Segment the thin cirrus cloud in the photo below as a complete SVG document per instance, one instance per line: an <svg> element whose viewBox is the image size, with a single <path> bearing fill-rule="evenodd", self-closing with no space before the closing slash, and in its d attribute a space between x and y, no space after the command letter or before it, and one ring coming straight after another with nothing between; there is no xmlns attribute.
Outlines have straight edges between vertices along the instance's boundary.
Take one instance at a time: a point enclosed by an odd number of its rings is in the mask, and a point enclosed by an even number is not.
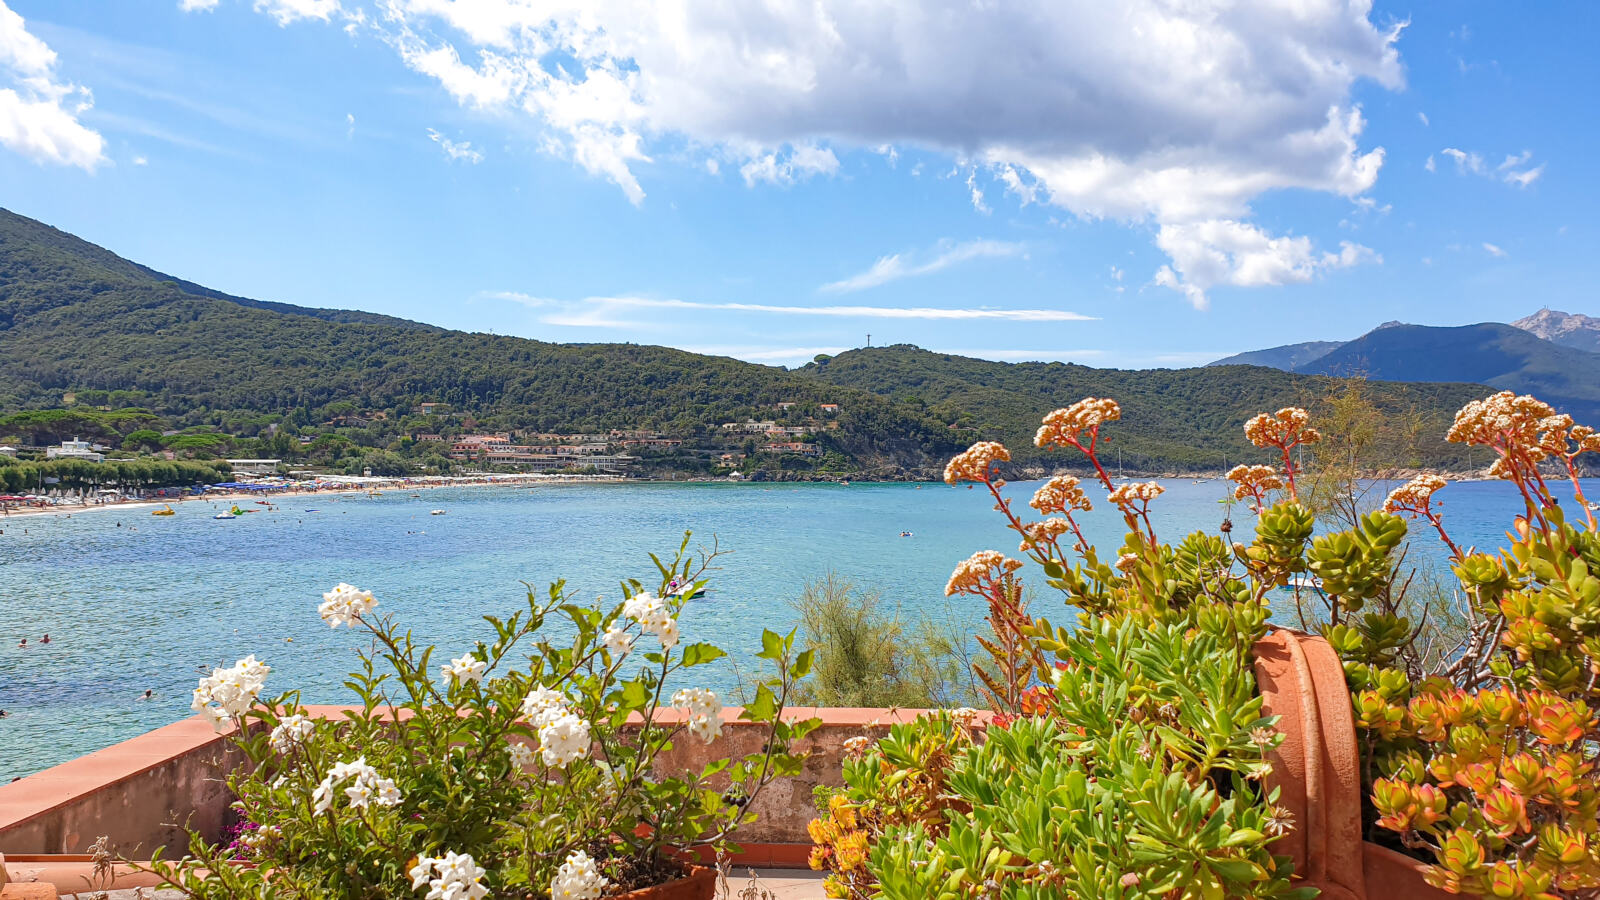
<svg viewBox="0 0 1600 900"><path fill-rule="evenodd" d="M897 280L931 274L961 263L977 259L1025 256L1027 247L1023 244L991 240L975 240L959 243L943 242L937 249L937 253L925 262L918 262L902 253L882 257L866 270L844 279L822 285L819 290L826 293L842 293L858 291L879 286Z"/></svg>
<svg viewBox="0 0 1600 900"><path fill-rule="evenodd" d="M1527 149L1518 154L1507 154L1500 164L1492 168L1481 154L1452 147L1445 147L1438 152L1454 161L1456 173L1462 175L1475 175L1490 178L1497 178L1505 183L1525 188L1541 177L1545 169L1545 164L1530 166L1532 151ZM1436 171L1434 157L1430 156L1425 164L1425 169L1430 172Z"/></svg>
<svg viewBox="0 0 1600 900"><path fill-rule="evenodd" d="M1385 149L1361 145L1366 122L1354 94L1363 82L1396 92L1406 85L1398 45L1405 21L1376 24L1366 0L1242 0L1176 3L1159 0L1019 0L1003 4L944 3L921 0L772 0L759 4L620 0L599 4L393 0L256 0L265 12L318 12L329 22L355 22L464 107L533 124L537 147L615 185L635 204L644 203L651 169L671 164L738 173L753 191L842 174L838 151L877 153L900 146L943 155L966 171L971 201L982 211L1006 195L1155 233L1159 247L1184 247L1155 280L1203 307L1210 287L1293 283L1328 257L1251 223L1254 200L1273 191L1303 190L1359 199L1375 186ZM1236 250L1242 235L1277 259ZM1376 263L1376 255L1355 251L1332 259ZM1201 246L1212 235L1226 245Z"/></svg>
<svg viewBox="0 0 1600 900"><path fill-rule="evenodd" d="M571 327L623 327L636 324L621 317L623 311L648 309L718 311L820 317L942 321L984 320L1024 322L1063 322L1094 321L1095 317L1064 310L987 308L897 307L853 305L805 306L728 302L709 302L623 296L586 298L576 301L563 301L511 291L486 292L489 297L518 303L530 307L552 309L539 318L543 324Z"/></svg>

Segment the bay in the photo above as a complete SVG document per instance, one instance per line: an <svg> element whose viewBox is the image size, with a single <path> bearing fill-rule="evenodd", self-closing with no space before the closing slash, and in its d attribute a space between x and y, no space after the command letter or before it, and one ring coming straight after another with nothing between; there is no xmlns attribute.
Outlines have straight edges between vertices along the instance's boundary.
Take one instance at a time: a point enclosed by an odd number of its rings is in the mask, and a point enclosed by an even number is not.
<svg viewBox="0 0 1600 900"><path fill-rule="evenodd" d="M548 484L529 487L468 487L363 495L288 497L275 509L219 521L210 502L181 503L173 517L152 517L147 509L104 509L72 515L0 518L0 710L0 782L10 780L188 716L190 693L198 676L250 653L272 666L267 692L299 688L308 702L352 702L342 682L364 644L350 629L330 630L316 614L322 593L342 580L368 589L422 641L439 644L442 662L492 634L480 616L508 614L526 605L527 581L540 592L560 577L578 600L618 603L622 578L657 581L648 553L671 555L689 530L692 548L720 548L708 595L690 602L681 621L685 641L710 641L730 652L729 663L695 670L696 681L731 697L737 678L734 661L748 672L764 627L786 632L797 619L791 604L807 581L831 571L882 594L909 618L937 617L971 630L981 627L983 609L942 595L954 564L980 549L1015 551L1017 543L983 491L932 484ZM1498 482L1457 483L1438 495L1453 536L1465 544L1498 545L1519 503L1514 487ZM1174 479L1153 508L1158 534L1169 541L1199 527L1214 532L1224 516L1224 482ZM1108 553L1121 543L1121 520L1099 503L1086 518L1086 533ZM1426 525L1414 527L1416 560L1442 558ZM1039 593L1034 611L1066 622L1060 603L1047 588ZM1036 484L1015 483L1006 489L1021 513ZM1253 517L1233 506L1234 536L1247 540Z"/></svg>

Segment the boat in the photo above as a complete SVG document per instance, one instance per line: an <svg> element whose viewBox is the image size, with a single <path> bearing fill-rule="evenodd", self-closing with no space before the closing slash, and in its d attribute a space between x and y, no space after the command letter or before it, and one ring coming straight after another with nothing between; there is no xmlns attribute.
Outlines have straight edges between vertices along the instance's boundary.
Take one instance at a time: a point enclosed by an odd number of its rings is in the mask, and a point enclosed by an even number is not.
<svg viewBox="0 0 1600 900"><path fill-rule="evenodd" d="M319 511L318 508L307 508L303 510L308 513L315 512Z"/></svg>
<svg viewBox="0 0 1600 900"><path fill-rule="evenodd" d="M443 509L435 509L430 511L430 515L435 516L445 515L447 511Z"/></svg>
<svg viewBox="0 0 1600 900"><path fill-rule="evenodd" d="M162 509L154 510L151 514L155 516L171 516L175 515L175 511L168 505L164 504Z"/></svg>
<svg viewBox="0 0 1600 900"><path fill-rule="evenodd" d="M216 519L226 519L230 520L239 517L231 512L226 512L224 513L218 513L211 518Z"/></svg>
<svg viewBox="0 0 1600 900"><path fill-rule="evenodd" d="M702 587L695 591L691 594L687 593L693 585L680 585L678 581L674 580L668 584L667 596L676 599L695 599L706 596L706 589Z"/></svg>
<svg viewBox="0 0 1600 900"><path fill-rule="evenodd" d="M253 502L257 505L268 506L272 505L270 501L262 500L258 500Z"/></svg>

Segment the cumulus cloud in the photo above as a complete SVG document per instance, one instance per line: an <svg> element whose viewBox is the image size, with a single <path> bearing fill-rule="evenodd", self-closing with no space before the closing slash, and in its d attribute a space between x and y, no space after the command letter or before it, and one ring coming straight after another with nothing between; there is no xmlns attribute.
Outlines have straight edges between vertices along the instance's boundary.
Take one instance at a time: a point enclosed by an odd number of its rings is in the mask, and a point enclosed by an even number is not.
<svg viewBox="0 0 1600 900"><path fill-rule="evenodd" d="M869 269L842 280L822 285L820 291L837 293L858 291L905 278L931 274L957 264L975 259L1019 256L1025 254L1026 248L1024 244L990 240L974 240L960 243L943 242L935 249L935 253L924 262L917 262L913 257L897 254L881 257Z"/></svg>
<svg viewBox="0 0 1600 900"><path fill-rule="evenodd" d="M984 180L997 179L1022 202L1050 202L1082 217L1184 229L1203 223L1247 226L1254 198L1273 190L1300 189L1355 197L1371 189L1384 159L1383 149L1359 146L1364 120L1351 95L1358 80L1398 90L1405 80L1396 45L1404 24L1380 27L1370 20L1371 0L1172 2L1165 0L1023 0L1001 4L944 0L771 0L759 4L628 0L598 4L570 0L374 0L383 13L370 20L407 63L469 107L531 117L542 128L543 146L617 186L636 204L646 195L638 176L656 152L669 159L685 144L737 165L748 185L785 184L838 172L836 151L910 147L944 155L969 169L968 198L985 209ZM1205 288L1174 258L1169 281L1189 296Z"/></svg>
<svg viewBox="0 0 1600 900"><path fill-rule="evenodd" d="M105 161L103 136L79 122L79 117L93 105L89 89L59 79L55 73L56 53L27 30L25 20L0 0L0 145L37 162L77 166L89 171Z"/></svg>
<svg viewBox="0 0 1600 900"><path fill-rule="evenodd" d="M1381 262L1381 258L1368 247L1346 241L1341 243L1339 252L1317 252L1308 237L1274 237L1250 224L1224 220L1213 220L1181 225L1163 225L1157 233L1157 244L1173 261L1172 266L1163 266L1156 274L1154 283L1183 292L1198 309L1207 308L1206 290L1217 285L1252 287L1310 281L1319 271L1348 267L1367 262Z"/></svg>
<svg viewBox="0 0 1600 900"><path fill-rule="evenodd" d="M440 146L448 158L453 161L462 161L472 164L480 163L484 158L482 153L472 148L471 143L466 141L458 142L451 140L435 129L429 128L427 132L429 138ZM353 117L350 125L353 126Z"/></svg>

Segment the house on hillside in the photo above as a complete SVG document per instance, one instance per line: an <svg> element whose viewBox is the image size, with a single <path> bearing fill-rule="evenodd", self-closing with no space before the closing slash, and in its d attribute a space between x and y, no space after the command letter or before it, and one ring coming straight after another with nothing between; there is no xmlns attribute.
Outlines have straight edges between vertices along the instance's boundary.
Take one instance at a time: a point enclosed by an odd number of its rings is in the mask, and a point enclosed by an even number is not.
<svg viewBox="0 0 1600 900"><path fill-rule="evenodd" d="M819 409L826 414L834 414L839 412L840 408L839 404L833 403L824 403L819 405Z"/></svg>
<svg viewBox="0 0 1600 900"><path fill-rule="evenodd" d="M95 462L103 462L104 454L96 451L90 443L76 439L69 441L64 441L57 447L46 448L46 459L80 459Z"/></svg>

